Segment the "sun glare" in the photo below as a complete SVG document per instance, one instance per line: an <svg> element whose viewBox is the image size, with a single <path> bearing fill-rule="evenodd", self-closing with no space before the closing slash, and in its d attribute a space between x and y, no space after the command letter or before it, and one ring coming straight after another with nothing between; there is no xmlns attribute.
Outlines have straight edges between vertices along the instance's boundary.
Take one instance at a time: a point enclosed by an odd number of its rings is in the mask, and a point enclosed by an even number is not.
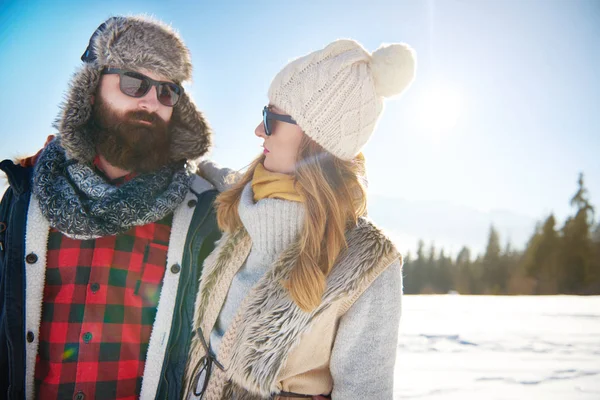
<svg viewBox="0 0 600 400"><path fill-rule="evenodd" d="M432 139L436 141L449 134L456 125L460 117L463 107L463 103L462 98L457 90L445 87L432 88L424 92L418 102L417 115L416 115L418 123L423 130L430 134Z"/></svg>

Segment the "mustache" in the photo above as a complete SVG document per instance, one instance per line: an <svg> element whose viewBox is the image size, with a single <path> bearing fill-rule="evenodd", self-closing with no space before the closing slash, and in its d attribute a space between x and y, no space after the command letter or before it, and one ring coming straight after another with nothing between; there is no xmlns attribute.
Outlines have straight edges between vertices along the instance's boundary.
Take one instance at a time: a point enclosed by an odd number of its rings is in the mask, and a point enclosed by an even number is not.
<svg viewBox="0 0 600 400"><path fill-rule="evenodd" d="M134 111L129 111L125 116L126 121L143 121L148 122L154 124L158 122L166 125L166 121L163 120L158 114L145 111L141 110Z"/></svg>
<svg viewBox="0 0 600 400"><path fill-rule="evenodd" d="M94 113L88 124L90 132L94 139L98 152L104 156L110 164L123 169L142 173L158 169L170 162L170 138L169 123L155 113L144 110L132 110L120 113L108 104L99 99L94 108ZM143 124L139 121L145 121L150 124Z"/></svg>

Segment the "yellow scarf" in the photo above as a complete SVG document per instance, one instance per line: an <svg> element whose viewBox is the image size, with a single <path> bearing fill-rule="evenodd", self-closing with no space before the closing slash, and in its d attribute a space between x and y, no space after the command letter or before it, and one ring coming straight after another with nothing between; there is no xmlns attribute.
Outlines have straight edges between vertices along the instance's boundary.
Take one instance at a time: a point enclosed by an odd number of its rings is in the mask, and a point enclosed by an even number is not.
<svg viewBox="0 0 600 400"><path fill-rule="evenodd" d="M294 187L294 176L285 174L272 172L265 169L263 165L259 163L254 172L252 182L252 187L254 194L254 201L257 202L262 199L267 198L271 198L302 202L303 198Z"/></svg>

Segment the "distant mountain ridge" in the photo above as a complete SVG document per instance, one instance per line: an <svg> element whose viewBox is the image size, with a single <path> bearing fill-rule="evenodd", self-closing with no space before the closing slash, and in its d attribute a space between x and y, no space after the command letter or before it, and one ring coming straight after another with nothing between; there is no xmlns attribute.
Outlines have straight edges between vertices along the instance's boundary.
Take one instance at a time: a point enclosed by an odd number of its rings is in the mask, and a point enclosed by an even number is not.
<svg viewBox="0 0 600 400"><path fill-rule="evenodd" d="M424 240L427 250L433 241L437 250L444 248L447 256L449 252L455 256L463 246L469 247L473 256L485 251L490 227L492 223L499 233L503 247L509 240L513 249L523 249L534 231L536 219L506 210L493 210L488 213L468 207L441 201L412 201L404 199L374 195L369 197L368 211L369 217L382 227L394 238L400 250L404 252L408 250L414 253L419 239Z"/></svg>

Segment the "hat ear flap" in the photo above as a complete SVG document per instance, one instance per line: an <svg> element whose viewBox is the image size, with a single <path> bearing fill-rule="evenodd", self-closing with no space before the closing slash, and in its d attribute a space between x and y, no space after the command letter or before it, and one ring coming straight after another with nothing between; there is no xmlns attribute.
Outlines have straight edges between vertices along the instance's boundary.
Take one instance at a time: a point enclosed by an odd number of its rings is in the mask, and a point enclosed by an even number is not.
<svg viewBox="0 0 600 400"><path fill-rule="evenodd" d="M173 161L190 160L194 160L207 153L212 143L212 130L203 115L194 104L192 99L184 92L176 106L174 108L170 123L171 129L171 138L170 159Z"/></svg>
<svg viewBox="0 0 600 400"><path fill-rule="evenodd" d="M84 163L91 163L96 153L95 146L95 142L92 133L87 130L86 126L92 115L92 96L94 96L101 76L100 72L91 64L84 64L82 68L76 73L71 82L69 92L67 98L61 106L61 111L54 123L54 127L59 131L58 137L66 152L68 158L74 159Z"/></svg>

